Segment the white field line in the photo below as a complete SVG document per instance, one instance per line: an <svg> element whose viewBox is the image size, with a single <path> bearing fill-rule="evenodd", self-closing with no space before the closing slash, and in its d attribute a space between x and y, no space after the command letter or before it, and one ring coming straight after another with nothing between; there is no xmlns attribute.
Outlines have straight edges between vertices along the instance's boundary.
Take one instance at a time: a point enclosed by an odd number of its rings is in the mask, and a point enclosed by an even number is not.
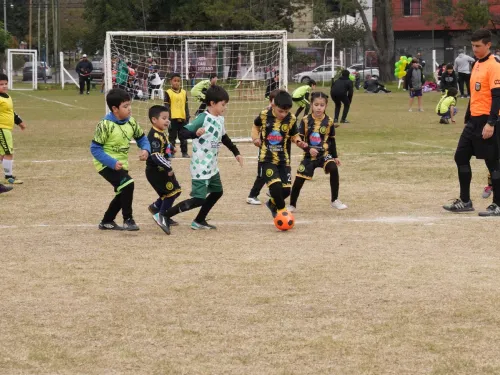
<svg viewBox="0 0 500 375"><path fill-rule="evenodd" d="M449 154L455 151L450 149L449 151L437 151L421 152L401 151L397 152L365 153L344 153L339 156L375 156L382 155L380 156L393 155L406 155L410 156L429 155ZM66 159L30 160L20 160L16 159L16 163L69 163L92 162L92 159L90 157L87 159ZM191 158L182 158L174 158L175 162L181 161L185 161L189 162ZM232 156L226 156L222 157L218 159L231 160L235 158ZM256 162L257 156L243 156L244 159L254 159ZM293 159L297 159L302 157L301 153L300 155L292 155L291 158Z"/></svg>
<svg viewBox="0 0 500 375"><path fill-rule="evenodd" d="M431 145L423 143L413 142L406 142L404 143L418 146L433 148L436 148L446 150L451 150L449 151L455 150L450 148L439 146Z"/></svg>
<svg viewBox="0 0 500 375"><path fill-rule="evenodd" d="M432 225L440 221L485 220L495 220L495 218L481 217L476 215L458 214L449 213L442 216L399 216L385 217L363 218L341 218L314 220L296 220L296 225L314 225L328 223L365 223L388 224L411 224L420 223L424 225ZM92 224L88 223L78 224L50 224L38 223L40 224L22 225L0 225L0 229L31 228L62 228L86 228L97 229L97 223ZM249 221L223 221L213 220L213 224L224 226L247 226ZM252 223L252 225L266 226L273 225L270 217L269 221L257 222ZM139 223L137 224L147 226L152 223ZM187 220L185 226L190 225Z"/></svg>
<svg viewBox="0 0 500 375"><path fill-rule="evenodd" d="M15 93L18 94L30 97L38 100L56 103L58 104L72 108L81 109L87 110L87 108L77 106L62 102L54 100L52 100L36 96L24 93L19 92Z"/></svg>

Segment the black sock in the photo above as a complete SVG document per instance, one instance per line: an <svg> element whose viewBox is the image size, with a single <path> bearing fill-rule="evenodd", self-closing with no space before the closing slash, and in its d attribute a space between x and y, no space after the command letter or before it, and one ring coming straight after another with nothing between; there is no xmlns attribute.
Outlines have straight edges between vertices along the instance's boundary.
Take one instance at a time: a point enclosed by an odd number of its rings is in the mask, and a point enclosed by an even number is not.
<svg viewBox="0 0 500 375"><path fill-rule="evenodd" d="M108 208L104 215L103 219L101 220L105 223L108 223L114 221L117 215L121 208L121 199L120 194L116 195L110 203Z"/></svg>
<svg viewBox="0 0 500 375"><path fill-rule="evenodd" d="M470 202L470 185L472 178L472 174L470 164L466 165L462 165L458 166L458 175L460 187L460 199L465 203Z"/></svg>
<svg viewBox="0 0 500 375"><path fill-rule="evenodd" d="M296 207L297 201L300 194L300 192L304 184L305 180L304 178L300 177L296 177L296 178L292 187L291 193L290 204L291 205L295 207Z"/></svg>
<svg viewBox="0 0 500 375"><path fill-rule="evenodd" d="M253 197L254 198L258 197L259 194L261 190L265 184L265 179L261 177L257 176L254 183L252 188L249 194L249 197Z"/></svg>
<svg viewBox="0 0 500 375"><path fill-rule="evenodd" d="M169 217L175 216L176 215L182 212L188 211L198 207L202 206L205 201L205 199L197 198L192 198L185 200L167 210L164 216Z"/></svg>
<svg viewBox="0 0 500 375"><path fill-rule="evenodd" d="M298 117L300 113L301 113L304 108L305 107L299 107L296 112L295 115L297 117Z"/></svg>
<svg viewBox="0 0 500 375"><path fill-rule="evenodd" d="M327 166L326 171L329 173L330 177L331 198L331 202L333 202L338 199L339 189L339 176L338 169L335 163L334 162L330 162Z"/></svg>
<svg viewBox="0 0 500 375"><path fill-rule="evenodd" d="M283 196L283 190L281 182L277 182L275 183L274 183L269 186L270 194L273 200L275 205L278 210L281 210L285 208L285 202Z"/></svg>
<svg viewBox="0 0 500 375"><path fill-rule="evenodd" d="M487 166L490 172L490 177L492 186L493 194L493 203L494 203L500 206L500 164L498 160L488 161L490 160L485 160Z"/></svg>
<svg viewBox="0 0 500 375"><path fill-rule="evenodd" d="M202 223L205 221L208 214L213 207L216 203L222 196L224 192L213 192L215 193L210 193L205 200L195 220L198 223Z"/></svg>
<svg viewBox="0 0 500 375"><path fill-rule="evenodd" d="M173 197L168 197L163 199L159 213L164 216L165 216L167 210L171 208L177 196L171 196Z"/></svg>
<svg viewBox="0 0 500 375"><path fill-rule="evenodd" d="M162 205L163 201L161 198L158 198L154 203L153 205L158 209L160 209Z"/></svg>
<svg viewBox="0 0 500 375"><path fill-rule="evenodd" d="M123 219L126 220L132 218L132 207L133 197L134 187L134 183L132 182L126 186L122 189L119 195L121 198L121 203Z"/></svg>

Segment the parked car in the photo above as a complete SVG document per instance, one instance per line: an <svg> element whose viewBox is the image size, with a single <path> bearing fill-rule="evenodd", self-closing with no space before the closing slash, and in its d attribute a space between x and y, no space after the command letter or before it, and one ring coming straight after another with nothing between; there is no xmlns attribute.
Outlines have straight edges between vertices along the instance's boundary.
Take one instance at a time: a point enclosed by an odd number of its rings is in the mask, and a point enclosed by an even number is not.
<svg viewBox="0 0 500 375"><path fill-rule="evenodd" d="M364 70L362 64L355 64L350 66L346 69L351 73L359 76L361 80L364 80L366 75L370 74L371 75L375 75L379 76L379 69L376 67L364 67Z"/></svg>
<svg viewBox="0 0 500 375"><path fill-rule="evenodd" d="M38 79L43 79L45 75L47 79L52 79L52 71L51 67L46 64L46 63L42 61L37 63L37 73ZM23 71L23 81L29 81L32 79L33 69L33 63L31 62L27 62L24 64Z"/></svg>
<svg viewBox="0 0 500 375"><path fill-rule="evenodd" d="M99 61L92 61L93 70L90 74L91 80L94 82L102 82L104 75L104 66L103 62Z"/></svg>
<svg viewBox="0 0 500 375"><path fill-rule="evenodd" d="M310 71L305 71L297 74L293 76L293 81L301 83L308 83L311 79L317 81L330 81L332 77L332 65L321 65Z"/></svg>

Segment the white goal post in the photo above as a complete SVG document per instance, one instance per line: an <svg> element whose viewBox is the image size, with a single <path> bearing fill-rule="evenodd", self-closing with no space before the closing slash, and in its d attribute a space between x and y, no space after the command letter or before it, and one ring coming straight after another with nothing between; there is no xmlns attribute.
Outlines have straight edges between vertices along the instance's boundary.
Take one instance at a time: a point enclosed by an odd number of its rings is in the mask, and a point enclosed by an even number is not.
<svg viewBox="0 0 500 375"><path fill-rule="evenodd" d="M226 129L232 138L244 139L249 138L254 118L268 105L265 94L268 81L279 71L280 87L286 89L288 85L287 34L286 30L273 30L269 31L199 31L177 32L173 31L157 32L140 31L124 32L107 32L104 53L104 79L106 92L115 87L120 87L128 91L133 98L133 115L144 129L148 126L147 112L150 106L161 103L161 95L157 95L157 91L165 90L170 87L170 78L173 73L181 75L181 84L188 94L189 111L192 119L201 103L192 97L190 91L194 85L214 74L218 77L218 83L228 91L230 99L225 118ZM151 85L156 72L158 76L155 82L161 84Z"/></svg>
<svg viewBox="0 0 500 375"><path fill-rule="evenodd" d="M37 50L29 49L7 49L7 66L8 86L9 90L36 90L38 81L38 54ZM15 70L20 68L23 76L23 81L25 75L23 71L25 64L22 64L22 67L14 67L14 56L30 56L31 61L25 61L25 63L31 62L31 87L32 88L14 85L14 74ZM21 63L23 61L18 61Z"/></svg>

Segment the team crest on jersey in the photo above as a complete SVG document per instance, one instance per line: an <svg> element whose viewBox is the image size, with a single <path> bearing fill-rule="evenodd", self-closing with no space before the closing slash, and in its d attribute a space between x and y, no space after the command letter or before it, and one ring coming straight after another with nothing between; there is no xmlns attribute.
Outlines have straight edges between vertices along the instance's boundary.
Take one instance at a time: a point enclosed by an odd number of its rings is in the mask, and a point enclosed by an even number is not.
<svg viewBox="0 0 500 375"><path fill-rule="evenodd" d="M266 176L269 177L273 176L274 173L272 169L267 169L266 172Z"/></svg>
<svg viewBox="0 0 500 375"><path fill-rule="evenodd" d="M289 125L288 124L284 124L281 126L281 130L284 132L288 132L289 128Z"/></svg>
<svg viewBox="0 0 500 375"><path fill-rule="evenodd" d="M323 127L320 127L319 131L321 134L325 134L326 132L326 127L322 126Z"/></svg>
<svg viewBox="0 0 500 375"><path fill-rule="evenodd" d="M321 137L319 133L315 132L312 132L309 137L309 141L312 146L316 146L320 144L321 142Z"/></svg>
<svg viewBox="0 0 500 375"><path fill-rule="evenodd" d="M481 89L481 84L480 82L476 82L475 85L475 89L476 91L480 91Z"/></svg>
<svg viewBox="0 0 500 375"><path fill-rule="evenodd" d="M273 130L267 137L267 141L268 139L269 144L274 145L280 144L283 140L283 137L279 131Z"/></svg>
<svg viewBox="0 0 500 375"><path fill-rule="evenodd" d="M168 182L166 185L167 190L173 190L174 186L172 182Z"/></svg>
<svg viewBox="0 0 500 375"><path fill-rule="evenodd" d="M156 140L154 140L153 142L152 140L151 146L155 148L159 148L160 146L160 142Z"/></svg>
<svg viewBox="0 0 500 375"><path fill-rule="evenodd" d="M304 172L305 170L305 166L302 164L300 164L298 168L298 172Z"/></svg>

